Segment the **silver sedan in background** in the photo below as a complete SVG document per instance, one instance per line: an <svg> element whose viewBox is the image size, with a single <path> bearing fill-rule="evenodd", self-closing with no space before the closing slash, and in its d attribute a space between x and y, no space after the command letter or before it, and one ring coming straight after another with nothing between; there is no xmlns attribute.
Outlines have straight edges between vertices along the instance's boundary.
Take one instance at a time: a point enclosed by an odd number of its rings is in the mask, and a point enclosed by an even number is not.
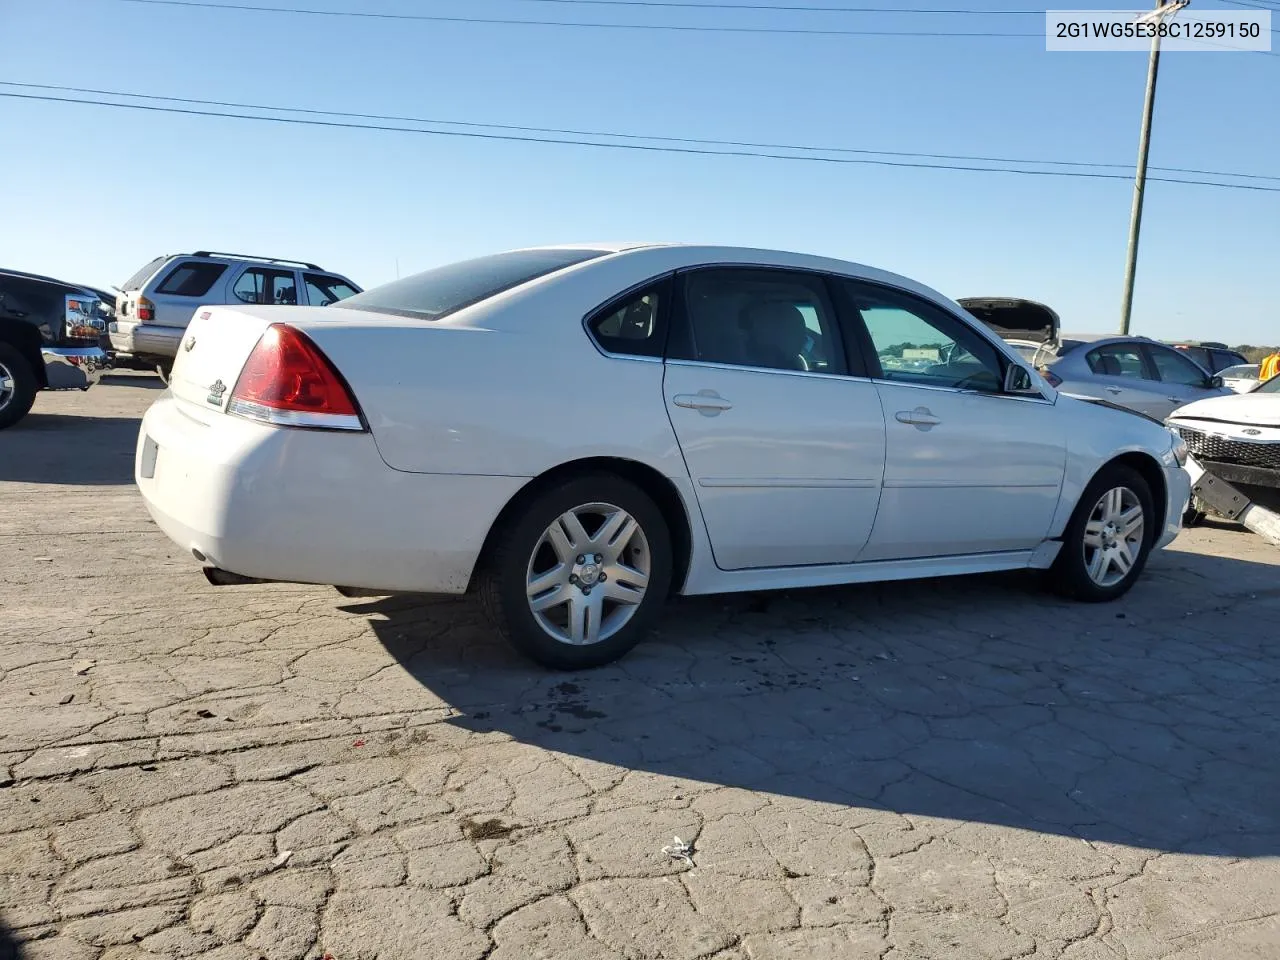
<svg viewBox="0 0 1280 960"><path fill-rule="evenodd" d="M1108 401L1162 421L1177 408L1198 400L1232 393L1221 377L1210 374L1182 352L1145 337L1064 334L1055 347L1042 347L1034 362L1049 382L1064 394Z"/></svg>

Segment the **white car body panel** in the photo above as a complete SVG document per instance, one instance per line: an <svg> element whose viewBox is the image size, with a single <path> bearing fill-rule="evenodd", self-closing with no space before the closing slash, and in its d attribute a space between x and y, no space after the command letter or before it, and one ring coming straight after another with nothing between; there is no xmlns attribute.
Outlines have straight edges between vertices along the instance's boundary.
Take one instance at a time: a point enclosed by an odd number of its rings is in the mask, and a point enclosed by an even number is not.
<svg viewBox="0 0 1280 960"><path fill-rule="evenodd" d="M881 506L870 541L859 559L877 560L1032 549L1045 539L1059 500L1064 472L1065 451L1062 418L1050 400L983 394L914 384L877 383L886 415L888 447ZM937 425L902 422L919 412L937 418Z"/></svg>
<svg viewBox="0 0 1280 960"><path fill-rule="evenodd" d="M876 387L870 380L822 374L742 368L673 360L667 364L665 391L668 412L695 487L697 499L710 534L717 563L724 570L855 562L870 534L878 506L885 455L885 423ZM732 405L723 412L682 406L707 393Z"/></svg>
<svg viewBox="0 0 1280 960"><path fill-rule="evenodd" d="M485 539L501 511L526 484L549 471L588 458L612 458L642 465L668 480L689 522L690 555L683 593L727 592L1048 566L1083 487L1113 457L1137 453L1161 464L1166 490L1158 547L1176 536L1190 490L1186 475L1174 462L1169 431L1145 418L1062 397L1033 374L1043 399L996 396L844 376L773 371L607 355L585 334L582 318L615 295L681 268L706 264L764 265L834 273L905 289L965 319L963 308L925 286L879 270L806 255L708 247L654 246L625 250L562 270L433 321L345 308L226 306L201 309L186 333L194 348L179 349L171 388L144 417L137 453L138 484L154 519L173 540L216 566L245 576L396 591L465 592ZM256 340L272 322L287 322L314 341L350 386L371 432L349 433L270 426L225 413L226 401ZM672 403L676 395L716 390L734 406L713 416ZM941 423L923 431L894 419L924 394ZM971 328L1014 361L1017 354L974 321Z"/></svg>
<svg viewBox="0 0 1280 960"><path fill-rule="evenodd" d="M368 434L279 428L220 413L166 394L147 411L135 463L138 484L155 523L180 547L199 551L211 565L251 577L391 590L457 593L464 591L493 518L523 484L509 477L411 474L387 469Z"/></svg>
<svg viewBox="0 0 1280 960"><path fill-rule="evenodd" d="M1233 425L1280 429L1280 393L1251 393L1241 395L1231 395L1200 400L1177 409L1170 420L1186 420L1211 421L1224 431L1229 431Z"/></svg>

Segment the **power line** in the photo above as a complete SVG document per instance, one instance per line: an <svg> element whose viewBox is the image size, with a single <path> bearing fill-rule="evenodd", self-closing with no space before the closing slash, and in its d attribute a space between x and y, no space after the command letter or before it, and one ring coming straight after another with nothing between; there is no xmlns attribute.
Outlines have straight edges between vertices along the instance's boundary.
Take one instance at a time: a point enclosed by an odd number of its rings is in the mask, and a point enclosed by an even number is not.
<svg viewBox="0 0 1280 960"><path fill-rule="evenodd" d="M1261 0L1222 0L1222 2L1237 6L1255 9L1272 12L1280 12L1280 6L1270 4Z"/></svg>
<svg viewBox="0 0 1280 960"><path fill-rule="evenodd" d="M0 97L34 101L88 105L148 112L234 119L340 129L371 130L496 141L567 145L643 152L709 156L728 156L843 165L869 165L902 168L1126 181L1131 179L1128 175L1088 171L1042 170L1006 167L1000 168L953 164L938 164L880 159L785 154L748 150L721 150L690 146L626 143L612 143L563 138L540 137L472 131L429 129L290 117L275 117L145 104L129 104L90 99L4 92L0 92ZM1255 184L1238 184L1186 179L1150 177L1151 181L1265 192L1280 193L1280 188Z"/></svg>
<svg viewBox="0 0 1280 960"><path fill-rule="evenodd" d="M375 12L359 10L333 10L234 3L215 3L208 0L115 0L119 2L187 8L359 18L382 20L518 26L538 26L599 29L710 33L807 35L812 36L947 37L1000 38L1043 38L1043 32L914 30L875 30L659 24L587 22L583 21L522 19Z"/></svg>
<svg viewBox="0 0 1280 960"><path fill-rule="evenodd" d="M1133 164L935 153L705 138L680 137L505 124L329 110L229 101L164 96L91 88L0 80L0 86L127 98L236 109L247 109L321 116L460 127L528 133L721 147L922 159L963 161L973 163L1024 164L1073 168L1131 169ZM1280 182L1280 176L1189 168L1153 166L1149 169L1169 173Z"/></svg>

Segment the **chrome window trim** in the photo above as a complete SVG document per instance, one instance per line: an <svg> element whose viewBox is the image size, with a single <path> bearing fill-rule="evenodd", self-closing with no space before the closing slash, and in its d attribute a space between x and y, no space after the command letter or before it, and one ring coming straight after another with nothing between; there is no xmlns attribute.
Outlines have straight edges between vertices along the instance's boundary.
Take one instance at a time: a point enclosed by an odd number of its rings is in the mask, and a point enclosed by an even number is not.
<svg viewBox="0 0 1280 960"><path fill-rule="evenodd" d="M743 371L806 378L814 378L873 383L873 378L844 373L831 373L819 371L805 371L718 362L680 359L669 359L665 361L668 365L674 365L734 371Z"/></svg>

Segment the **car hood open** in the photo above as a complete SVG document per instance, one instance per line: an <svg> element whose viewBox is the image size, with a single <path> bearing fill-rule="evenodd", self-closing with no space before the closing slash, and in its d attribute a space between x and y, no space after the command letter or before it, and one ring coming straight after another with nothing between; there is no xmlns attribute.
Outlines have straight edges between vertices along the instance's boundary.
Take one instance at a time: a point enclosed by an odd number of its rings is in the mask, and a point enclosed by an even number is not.
<svg viewBox="0 0 1280 960"><path fill-rule="evenodd" d="M1057 343L1060 324L1058 314L1046 305L1020 298L1002 297L970 297L957 300L959 304L1003 339L1019 339L1045 343Z"/></svg>
<svg viewBox="0 0 1280 960"><path fill-rule="evenodd" d="M1170 419L1178 420L1203 420L1257 426L1280 427L1280 393L1250 393L1214 397L1196 401L1175 410Z"/></svg>

